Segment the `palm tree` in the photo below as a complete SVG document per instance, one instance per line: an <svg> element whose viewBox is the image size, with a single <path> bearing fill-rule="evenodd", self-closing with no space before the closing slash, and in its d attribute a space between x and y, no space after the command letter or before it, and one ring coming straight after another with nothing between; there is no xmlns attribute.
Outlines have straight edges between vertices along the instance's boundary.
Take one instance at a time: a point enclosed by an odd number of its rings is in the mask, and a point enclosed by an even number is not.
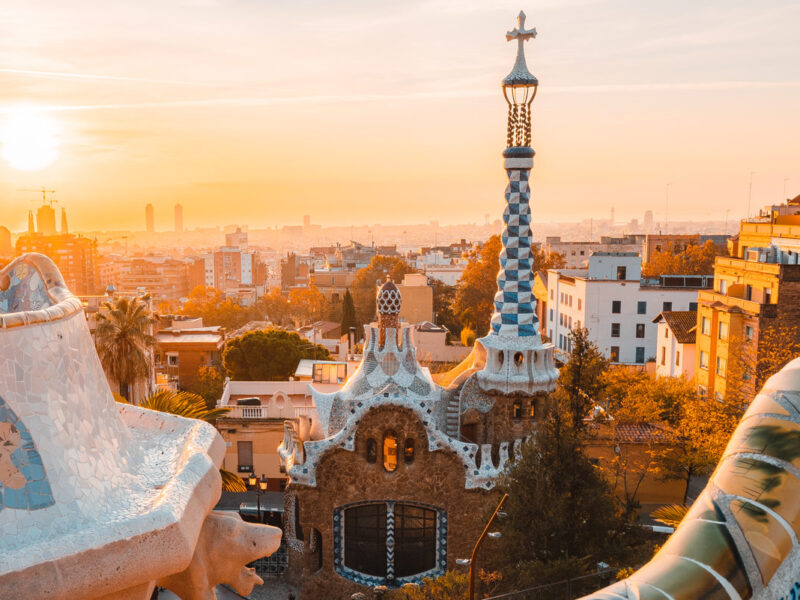
<svg viewBox="0 0 800 600"><path fill-rule="evenodd" d="M189 392L165 390L154 393L144 400L139 406L143 408L159 411L187 418L202 420L213 425L216 420L229 412L230 407L209 408L201 396ZM237 475L224 469L220 469L220 474L222 478L222 487L223 491L240 492L248 491L245 484ZM116 397L117 401L126 402L122 398Z"/></svg>
<svg viewBox="0 0 800 600"><path fill-rule="evenodd" d="M129 398L130 388L136 381L149 375L151 367L151 349L156 342L150 332L154 320L145 302L138 298L128 299L123 297L102 305L103 310L98 311L95 341L101 362L108 376L119 384L119 392L125 399Z"/></svg>

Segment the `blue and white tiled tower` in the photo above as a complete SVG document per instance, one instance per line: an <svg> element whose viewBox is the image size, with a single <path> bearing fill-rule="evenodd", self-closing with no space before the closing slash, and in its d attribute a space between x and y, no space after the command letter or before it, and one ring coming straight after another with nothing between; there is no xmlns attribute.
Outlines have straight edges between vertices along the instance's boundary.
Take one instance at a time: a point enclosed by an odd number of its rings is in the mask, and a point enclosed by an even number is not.
<svg viewBox="0 0 800 600"><path fill-rule="evenodd" d="M500 270L497 278L498 290L495 296L490 334L477 341L486 351L486 364L478 374L479 385L486 391L508 394L518 393L529 394L554 389L558 374L553 362L553 345L542 343L535 311L536 302L533 292L533 268L529 177L533 162L534 150L530 147L531 139L530 108L538 87L538 80L528 71L524 53L524 42L536 36L536 29L525 29L525 13L519 12L518 27L506 34L507 40L516 40L518 44L516 62L511 72L503 81L502 86L508 109L507 147L504 152L504 164L509 180L505 195L507 204L503 216L505 227L502 237L503 249L500 255Z"/></svg>

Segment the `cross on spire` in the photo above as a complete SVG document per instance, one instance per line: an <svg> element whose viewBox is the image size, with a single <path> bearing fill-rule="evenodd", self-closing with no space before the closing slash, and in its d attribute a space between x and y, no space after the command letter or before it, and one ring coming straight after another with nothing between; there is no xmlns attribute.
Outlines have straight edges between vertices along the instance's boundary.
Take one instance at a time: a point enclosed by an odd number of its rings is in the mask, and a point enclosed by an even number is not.
<svg viewBox="0 0 800 600"><path fill-rule="evenodd" d="M537 32L535 27L526 31L525 26L526 14L521 10L517 18L517 19L518 26L514 29L506 33L506 37L507 41L511 41L513 39L518 39L519 48L521 48L526 40L532 38L536 38Z"/></svg>

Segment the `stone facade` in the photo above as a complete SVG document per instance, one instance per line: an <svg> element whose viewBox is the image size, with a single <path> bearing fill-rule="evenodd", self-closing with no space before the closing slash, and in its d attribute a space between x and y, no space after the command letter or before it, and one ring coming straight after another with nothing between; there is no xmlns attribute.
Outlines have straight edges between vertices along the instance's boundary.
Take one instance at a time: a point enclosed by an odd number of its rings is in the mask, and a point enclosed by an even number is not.
<svg viewBox="0 0 800 600"><path fill-rule="evenodd" d="M336 449L324 455L317 466L317 486L291 484L287 491L286 522L291 530L286 532L290 542L290 562L301 567L292 569L290 576L301 586L301 598L348 598L350 594L364 589L362 584L340 574L343 569L341 539L334 540L335 522L333 516L338 508L365 502L385 501L404 502L435 507L444 523L445 539L444 566L448 569L456 568L455 559L469 556L473 545L500 496L495 492L465 489L464 469L459 457L450 449L427 450L427 429L416 413L405 407L383 406L372 410L363 417L356 428L354 450ZM389 472L384 468L380 442L376 462L368 462L367 453L368 439L382 440L389 429L396 434L399 441L415 440L414 459L409 463L400 459L396 472ZM302 530L301 536L295 529L297 522ZM436 574L442 573L437 564Z"/></svg>

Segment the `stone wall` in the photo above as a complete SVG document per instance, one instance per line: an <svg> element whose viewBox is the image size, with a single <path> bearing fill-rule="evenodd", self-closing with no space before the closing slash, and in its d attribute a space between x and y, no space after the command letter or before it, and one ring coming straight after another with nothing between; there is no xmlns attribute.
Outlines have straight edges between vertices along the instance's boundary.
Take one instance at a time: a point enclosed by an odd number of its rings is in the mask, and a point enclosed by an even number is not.
<svg viewBox="0 0 800 600"><path fill-rule="evenodd" d="M363 501L397 500L432 505L444 510L447 515L447 569L457 569L455 559L469 557L472 547L499 498L499 493L465 489L464 464L451 450L428 451L426 431L421 421L411 410L396 406L379 406L371 410L362 418L356 431L353 452L335 448L322 457L317 468L316 488L293 484L286 489L286 533L290 548L290 578L301 585L303 599L345 599L357 591L363 591L364 587L337 574L334 568L333 513L337 507ZM384 469L381 444L387 430L395 432L401 448L397 470L389 473ZM402 444L408 437L416 440L414 461L406 465L402 455ZM367 463L366 447L369 437L378 441L378 456L374 463ZM297 540L295 529L295 511L298 507L303 540Z"/></svg>

